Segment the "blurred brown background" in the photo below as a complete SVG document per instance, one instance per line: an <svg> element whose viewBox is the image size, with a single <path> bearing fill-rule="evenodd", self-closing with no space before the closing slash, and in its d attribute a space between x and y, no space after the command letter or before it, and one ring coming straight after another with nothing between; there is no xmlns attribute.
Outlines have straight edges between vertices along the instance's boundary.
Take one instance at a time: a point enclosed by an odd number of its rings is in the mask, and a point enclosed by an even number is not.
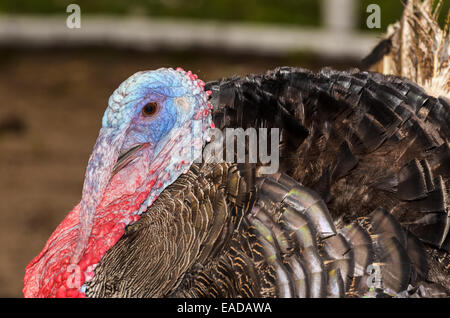
<svg viewBox="0 0 450 318"><path fill-rule="evenodd" d="M96 46L91 43L77 46L75 42L68 46L64 39L56 39L41 46L33 33L33 20L26 18L19 28L4 26L0 30L0 283L0 297L22 297L21 291L25 266L37 255L56 226L80 199L85 167L100 127L109 96L122 81L139 70L181 66L194 72L205 81L238 74L258 73L283 65L294 65L316 70L327 65L342 69L359 65L359 56L333 55L333 52L313 52L306 50L287 51L274 54L258 54L258 49L248 52L238 47L228 50L194 47L170 50L150 44L143 50L135 50L132 43L117 49L111 43ZM308 0L250 1L240 8L235 1L191 1L189 7L177 0L153 1L126 1L79 2L84 14L108 14L117 19L138 15L140 19L151 16L189 19L196 22L204 17L227 22L255 23L267 26L280 26L322 30L327 33L322 13L324 2ZM47 14L64 15L68 1L26 1L4 0L0 5L0 23L3 17L30 16L37 17L44 23ZM383 28L400 15L401 6L399 1L384 1L386 15L383 20ZM339 0L354 5L357 18L365 14L365 1ZM353 29L363 34L364 26L360 19L355 19ZM33 46L28 42L34 39Z"/></svg>

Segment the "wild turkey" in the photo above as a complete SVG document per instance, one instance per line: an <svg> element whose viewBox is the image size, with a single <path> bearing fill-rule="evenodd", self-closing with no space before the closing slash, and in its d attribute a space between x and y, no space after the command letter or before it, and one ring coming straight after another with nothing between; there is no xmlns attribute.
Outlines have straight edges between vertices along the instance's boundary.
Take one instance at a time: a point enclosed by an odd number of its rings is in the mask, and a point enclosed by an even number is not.
<svg viewBox="0 0 450 318"><path fill-rule="evenodd" d="M152 297L173 296L271 296L290 297L360 296L369 294L367 269L370 264L380 265L378 284L386 294L443 295L449 288L449 208L447 199L450 173L450 105L446 99L429 97L420 87L404 79L367 72L338 72L325 69L317 75L305 70L285 67L263 74L208 83L207 88L212 91L213 121L220 130L226 127L281 127L280 172L269 176L258 176L258 164L191 163L189 150L202 145L203 133L189 140L185 135L197 120L204 131L211 125L207 95L200 89L202 85L192 74L179 70L163 69L135 74L122 84L112 96L103 120L103 126L88 165L81 203L66 218L56 230L41 253L26 269L24 296ZM81 289L73 288L74 279L80 279ZM89 242L86 246L81 237L87 235ZM145 211L140 219L135 211ZM70 263L79 264L79 272Z"/></svg>
<svg viewBox="0 0 450 318"><path fill-rule="evenodd" d="M433 97L408 79L355 70L342 73L325 68L317 74L303 69L283 67L263 74L229 78L205 84L189 71L166 69L137 73L121 84L111 97L103 119L101 131L88 165L81 201L58 227L42 251L27 267L24 288L25 297L358 297L362 296L423 297L447 297L450 290L450 221L448 195L450 172L450 102L444 97ZM192 154L203 148L209 128L280 128L280 171L270 175L261 174L262 163L194 162Z"/></svg>

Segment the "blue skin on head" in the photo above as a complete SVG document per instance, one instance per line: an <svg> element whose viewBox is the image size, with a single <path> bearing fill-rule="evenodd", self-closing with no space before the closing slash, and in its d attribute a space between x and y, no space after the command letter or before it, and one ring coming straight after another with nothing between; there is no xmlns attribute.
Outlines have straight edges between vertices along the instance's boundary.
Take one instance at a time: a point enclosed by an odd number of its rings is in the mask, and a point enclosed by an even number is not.
<svg viewBox="0 0 450 318"><path fill-rule="evenodd" d="M195 109L199 109L205 105L199 90L194 91L192 84L185 75L177 71L169 69L158 69L160 70L145 72L138 72L122 83L110 98L108 107L102 120L103 128L114 128L118 134L128 129L126 140L122 147L123 149L136 143L141 143L148 142L155 145L160 140L175 126L180 127L184 121L192 117ZM143 107L150 102L157 102L159 106L158 112L150 118L142 116L141 112ZM175 99L182 97L188 100L190 110L186 112L175 104Z"/></svg>
<svg viewBox="0 0 450 318"><path fill-rule="evenodd" d="M157 94L149 94L133 105L136 110L128 128L127 134L122 145L122 150L130 149L132 147L136 144L141 144L148 143L153 146L158 144L158 143L177 123L176 121L178 116L172 98L168 98ZM145 116L142 110L149 102L156 102L158 106L154 116Z"/></svg>

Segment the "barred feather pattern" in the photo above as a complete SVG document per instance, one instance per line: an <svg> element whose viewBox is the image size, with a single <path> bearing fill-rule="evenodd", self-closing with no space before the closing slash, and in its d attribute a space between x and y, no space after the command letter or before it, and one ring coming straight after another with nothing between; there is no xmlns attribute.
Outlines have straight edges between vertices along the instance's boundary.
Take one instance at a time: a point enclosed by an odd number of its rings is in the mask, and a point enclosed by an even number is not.
<svg viewBox="0 0 450 318"><path fill-rule="evenodd" d="M260 164L207 163L196 164L164 191L138 222L127 227L125 235L105 256L96 268L94 278L86 285L86 295L90 297L406 297L446 297L450 289L450 222L448 198L450 183L450 105L447 99L429 96L419 85L401 78L356 70L341 72L325 69L317 74L303 69L284 67L263 74L224 79L206 84L212 91L213 119L217 128L238 127L275 127L281 130L281 165L279 173L267 176L259 173Z"/></svg>

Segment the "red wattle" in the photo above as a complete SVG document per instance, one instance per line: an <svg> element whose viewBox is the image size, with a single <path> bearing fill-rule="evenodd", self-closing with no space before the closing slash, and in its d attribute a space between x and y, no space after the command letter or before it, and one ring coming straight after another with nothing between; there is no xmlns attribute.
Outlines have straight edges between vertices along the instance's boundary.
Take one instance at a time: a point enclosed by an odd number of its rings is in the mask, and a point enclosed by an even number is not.
<svg viewBox="0 0 450 318"><path fill-rule="evenodd" d="M139 215L133 214L145 200L156 183L156 177L147 183L144 190L137 195L130 194L120 197L106 205L102 203L110 199L106 194L96 214L93 227L86 250L77 265L70 264L70 256L75 247L78 236L80 204L78 204L66 217L50 237L41 253L26 267L23 290L25 297L86 297L79 289L85 282L93 277L93 265L98 263L106 253L122 236L126 225L139 220Z"/></svg>

